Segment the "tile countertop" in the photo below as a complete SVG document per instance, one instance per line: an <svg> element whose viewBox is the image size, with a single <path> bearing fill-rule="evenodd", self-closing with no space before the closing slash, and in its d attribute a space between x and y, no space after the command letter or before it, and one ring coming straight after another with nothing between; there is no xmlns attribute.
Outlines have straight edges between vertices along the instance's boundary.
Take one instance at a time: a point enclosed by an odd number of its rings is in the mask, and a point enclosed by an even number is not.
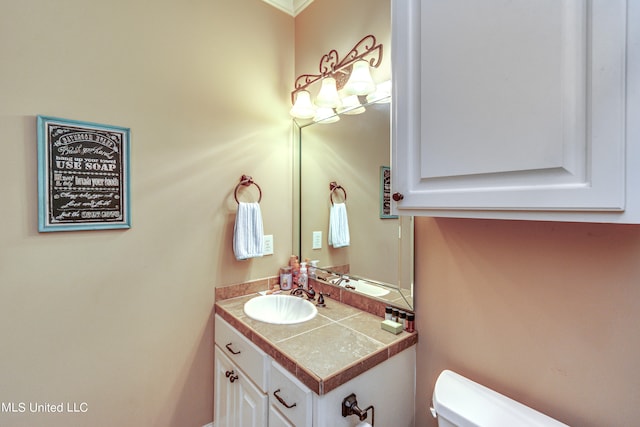
<svg viewBox="0 0 640 427"><path fill-rule="evenodd" d="M326 297L326 307L318 307L318 313L314 319L303 323L290 325L274 325L254 320L245 315L243 308L245 303L258 294L251 294L243 296L217 301L215 305L215 312L317 394L321 395L327 393L369 369L417 343L418 337L417 332L409 333L405 331L395 335L380 328L383 318Z"/></svg>

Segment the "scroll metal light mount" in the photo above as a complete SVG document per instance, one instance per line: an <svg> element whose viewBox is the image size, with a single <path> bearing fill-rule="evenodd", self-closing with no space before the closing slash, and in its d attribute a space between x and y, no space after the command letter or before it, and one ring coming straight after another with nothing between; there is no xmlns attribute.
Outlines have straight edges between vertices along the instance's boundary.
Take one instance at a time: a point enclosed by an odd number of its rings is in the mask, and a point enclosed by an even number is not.
<svg viewBox="0 0 640 427"><path fill-rule="evenodd" d="M307 119L312 117L316 121L326 120L334 108L338 113L357 114L365 111L358 97L367 96L367 102L388 102L390 95L390 81L376 85L371 77L370 69L379 67L382 61L383 53L383 45L378 43L374 35L368 35L362 38L342 59L334 48L321 58L317 74L304 74L297 77L294 84L294 89L291 93L291 101L293 105L290 113L293 117ZM323 84L313 102L309 91L310 86L319 81ZM341 94L337 92L342 89Z"/></svg>
<svg viewBox="0 0 640 427"><path fill-rule="evenodd" d="M292 103L295 103L295 97L296 93L302 90L306 90L312 84L325 77L335 77L337 89L341 89L345 85L351 72L350 68L357 60L366 60L372 68L376 68L381 64L383 53L383 45L377 43L375 36L371 35L367 35L360 40L345 56L341 61L337 51L333 49L322 57L319 64L319 74L304 74L297 77L291 96Z"/></svg>

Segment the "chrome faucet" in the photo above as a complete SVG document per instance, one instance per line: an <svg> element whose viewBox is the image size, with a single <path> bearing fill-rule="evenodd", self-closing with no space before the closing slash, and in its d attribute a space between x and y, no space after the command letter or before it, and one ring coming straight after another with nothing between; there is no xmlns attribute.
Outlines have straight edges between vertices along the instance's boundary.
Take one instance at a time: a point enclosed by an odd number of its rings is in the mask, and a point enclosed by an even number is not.
<svg viewBox="0 0 640 427"><path fill-rule="evenodd" d="M298 286L297 288L293 289L290 293L290 295L298 296L302 297L304 293L305 294L306 294L308 300L315 300L315 297L316 293L310 286L308 290L303 288L302 286Z"/></svg>

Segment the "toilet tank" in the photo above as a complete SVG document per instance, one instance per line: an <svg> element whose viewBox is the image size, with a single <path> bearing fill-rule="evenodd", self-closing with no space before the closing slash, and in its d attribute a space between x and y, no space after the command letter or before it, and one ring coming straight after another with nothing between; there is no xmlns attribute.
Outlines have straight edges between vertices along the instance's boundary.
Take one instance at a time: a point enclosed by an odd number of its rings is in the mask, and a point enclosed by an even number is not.
<svg viewBox="0 0 640 427"><path fill-rule="evenodd" d="M568 426L546 415L477 383L450 370L444 370L437 379L433 394L433 413L438 419L438 426L443 427L555 427Z"/></svg>

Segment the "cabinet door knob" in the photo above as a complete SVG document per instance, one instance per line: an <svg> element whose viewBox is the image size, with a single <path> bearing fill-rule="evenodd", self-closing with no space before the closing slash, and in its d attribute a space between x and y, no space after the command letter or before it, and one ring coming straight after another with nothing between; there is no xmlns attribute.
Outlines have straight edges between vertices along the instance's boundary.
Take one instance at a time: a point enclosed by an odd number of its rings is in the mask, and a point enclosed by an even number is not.
<svg viewBox="0 0 640 427"><path fill-rule="evenodd" d="M226 377L229 378L230 382L232 383L236 380L238 379L238 375L235 375L234 369L230 371L226 371L225 374Z"/></svg>
<svg viewBox="0 0 640 427"><path fill-rule="evenodd" d="M228 351L235 355L239 354L242 352L240 351L234 351L231 347L232 343L229 343L225 346Z"/></svg>
<svg viewBox="0 0 640 427"><path fill-rule="evenodd" d="M295 407L296 405L295 401L294 403L290 405L286 403L282 397L277 394L282 390L278 389L274 391L273 394L282 405L289 409Z"/></svg>
<svg viewBox="0 0 640 427"><path fill-rule="evenodd" d="M402 193L396 192L392 195L393 200L397 202L403 200L404 196Z"/></svg>

